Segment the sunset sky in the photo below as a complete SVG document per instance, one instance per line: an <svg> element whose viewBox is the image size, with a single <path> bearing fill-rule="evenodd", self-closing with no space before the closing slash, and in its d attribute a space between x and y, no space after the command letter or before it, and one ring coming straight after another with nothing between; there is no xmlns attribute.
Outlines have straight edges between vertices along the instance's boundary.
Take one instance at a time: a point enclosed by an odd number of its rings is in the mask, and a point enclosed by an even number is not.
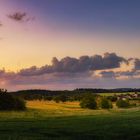
<svg viewBox="0 0 140 140"><path fill-rule="evenodd" d="M140 16L140 0L0 0L0 70L0 87L10 90L15 90L36 88L51 89L63 89L86 88L108 88L129 87L136 88L140 86Z"/></svg>

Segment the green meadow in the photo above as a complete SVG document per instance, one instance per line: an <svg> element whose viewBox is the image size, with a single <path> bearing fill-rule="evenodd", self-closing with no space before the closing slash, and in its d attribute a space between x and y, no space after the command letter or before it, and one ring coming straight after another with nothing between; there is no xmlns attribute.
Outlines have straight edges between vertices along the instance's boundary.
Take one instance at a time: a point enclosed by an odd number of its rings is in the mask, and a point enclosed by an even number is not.
<svg viewBox="0 0 140 140"><path fill-rule="evenodd" d="M81 109L78 102L56 103L52 101L27 101L27 110L22 112L18 112L14 111L10 112L0 112L0 140L95 140L93 139L100 140L140 140L140 107L131 108L125 109L119 109L115 108L110 110L97 110Z"/></svg>

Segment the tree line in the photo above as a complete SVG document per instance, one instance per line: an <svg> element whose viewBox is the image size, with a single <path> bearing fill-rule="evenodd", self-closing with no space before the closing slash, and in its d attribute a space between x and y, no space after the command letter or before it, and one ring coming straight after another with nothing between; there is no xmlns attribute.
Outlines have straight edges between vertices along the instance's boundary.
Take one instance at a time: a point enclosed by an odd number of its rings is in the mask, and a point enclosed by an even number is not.
<svg viewBox="0 0 140 140"><path fill-rule="evenodd" d="M125 88L109 89L89 89L83 88L83 89L67 90L59 90L55 91L54 89L54 91L48 90L24 90L13 92L8 92L13 95L18 96L26 100L38 100L36 99L43 100L52 100L53 98L54 97L58 95L63 95L67 96L67 99L72 100L79 100L83 94L88 93L92 94L105 93L110 93L110 96L112 96L111 92L112 93L119 93L136 92L140 92L140 89Z"/></svg>
<svg viewBox="0 0 140 140"><path fill-rule="evenodd" d="M90 89L78 89L71 91L63 90L65 91L59 91L41 90L25 90L14 92L7 92L7 90L1 89L0 90L0 110L25 110L26 108L26 100L37 100L54 101L57 103L61 102L74 101L79 101L82 108L97 109L101 108L104 109L108 109L113 108L113 104L115 103L117 107L122 108L124 108L132 106L132 103L131 105L128 99L124 100L123 98L118 99L116 95L110 94L110 96L103 96L100 94L92 92L92 90Z"/></svg>

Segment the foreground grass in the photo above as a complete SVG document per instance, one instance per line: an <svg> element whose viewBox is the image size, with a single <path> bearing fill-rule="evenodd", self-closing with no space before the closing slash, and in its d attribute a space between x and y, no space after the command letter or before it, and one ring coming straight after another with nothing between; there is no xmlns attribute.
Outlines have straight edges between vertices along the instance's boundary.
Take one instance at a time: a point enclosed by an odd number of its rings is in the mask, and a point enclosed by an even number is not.
<svg viewBox="0 0 140 140"><path fill-rule="evenodd" d="M91 140L95 139L104 140L125 140L123 139L130 140L140 140L140 125L139 127L140 121L140 108L122 109L104 110L100 110L94 111L86 109L81 109L77 102L73 102L63 103L57 104L53 102L46 102L34 101L32 102L27 102L28 110L24 112L0 112L0 140L44 140L48 139L57 140L61 139L62 140L84 140L88 139Z"/></svg>

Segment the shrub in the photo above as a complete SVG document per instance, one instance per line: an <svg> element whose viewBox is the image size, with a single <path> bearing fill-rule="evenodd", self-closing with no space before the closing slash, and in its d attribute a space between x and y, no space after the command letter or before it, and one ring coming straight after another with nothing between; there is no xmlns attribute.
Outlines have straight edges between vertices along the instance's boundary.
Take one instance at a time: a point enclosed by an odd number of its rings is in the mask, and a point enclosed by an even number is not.
<svg viewBox="0 0 140 140"><path fill-rule="evenodd" d="M83 97L80 103L81 108L95 109L97 108L97 105L95 97L92 95L88 95L84 97Z"/></svg>
<svg viewBox="0 0 140 140"><path fill-rule="evenodd" d="M124 100L120 99L116 102L116 106L120 108L126 108L130 106L130 104L128 100Z"/></svg>
<svg viewBox="0 0 140 140"><path fill-rule="evenodd" d="M107 97L110 101L115 102L117 101L117 96L113 95L115 96L109 96Z"/></svg>
<svg viewBox="0 0 140 140"><path fill-rule="evenodd" d="M110 101L106 98L105 97L101 99L101 108L106 109L112 108L112 104L111 101Z"/></svg>
<svg viewBox="0 0 140 140"><path fill-rule="evenodd" d="M63 95L59 95L57 96L56 96L52 99L57 103L62 102L66 102L67 100L67 96Z"/></svg>
<svg viewBox="0 0 140 140"><path fill-rule="evenodd" d="M64 95L60 95L59 98L61 102L66 102L67 100L67 96Z"/></svg>
<svg viewBox="0 0 140 140"><path fill-rule="evenodd" d="M22 98L14 97L15 99L15 110L25 110L26 108L26 104L24 100Z"/></svg>
<svg viewBox="0 0 140 140"><path fill-rule="evenodd" d="M51 101L53 98L52 96L45 96L44 99L45 100Z"/></svg>
<svg viewBox="0 0 140 140"><path fill-rule="evenodd" d="M58 96L54 96L53 99L56 103L59 103L60 101Z"/></svg>
<svg viewBox="0 0 140 140"><path fill-rule="evenodd" d="M19 98L7 93L1 93L0 96L0 110L25 110L26 109L25 105L25 101L24 100Z"/></svg>

